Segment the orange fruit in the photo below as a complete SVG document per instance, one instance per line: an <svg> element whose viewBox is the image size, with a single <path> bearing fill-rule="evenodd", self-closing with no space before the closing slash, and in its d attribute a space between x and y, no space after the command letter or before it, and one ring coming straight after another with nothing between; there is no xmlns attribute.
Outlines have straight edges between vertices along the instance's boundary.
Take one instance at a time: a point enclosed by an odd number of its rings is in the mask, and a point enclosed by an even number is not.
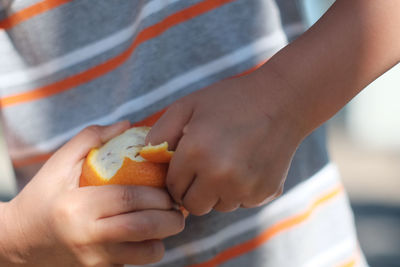
<svg viewBox="0 0 400 267"><path fill-rule="evenodd" d="M168 167L168 163L173 155L173 151L168 151L168 146L167 142L154 146L151 145L145 146L145 138L151 127L133 127L120 135L110 140L100 148L93 148L89 153L84 162L80 179L80 186L116 184L125 185L141 185L159 187L165 187L165 179Z"/></svg>

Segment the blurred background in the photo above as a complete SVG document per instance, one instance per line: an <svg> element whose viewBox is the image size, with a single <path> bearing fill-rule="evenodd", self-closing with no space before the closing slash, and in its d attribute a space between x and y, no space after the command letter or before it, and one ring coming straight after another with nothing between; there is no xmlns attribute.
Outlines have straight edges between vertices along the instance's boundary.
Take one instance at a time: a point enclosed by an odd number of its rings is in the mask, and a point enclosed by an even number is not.
<svg viewBox="0 0 400 267"><path fill-rule="evenodd" d="M332 160L338 165L346 188L349 194L355 216L355 220L361 246L371 267L400 267L400 101L400 63L368 86L328 123L328 133L329 147ZM305 20L310 27L329 7L335 1L331 0L302 0L301 5Z"/></svg>
<svg viewBox="0 0 400 267"><path fill-rule="evenodd" d="M339 166L346 189L350 195L361 246L371 267L400 267L400 89L400 65L398 65L370 85L331 120L328 124L329 147L332 160ZM11 199L16 191L16 187L3 140L0 135L0 200L5 201ZM304 14L304 20L310 25L315 22L326 9L332 4L333 0L303 0L298 3Z"/></svg>

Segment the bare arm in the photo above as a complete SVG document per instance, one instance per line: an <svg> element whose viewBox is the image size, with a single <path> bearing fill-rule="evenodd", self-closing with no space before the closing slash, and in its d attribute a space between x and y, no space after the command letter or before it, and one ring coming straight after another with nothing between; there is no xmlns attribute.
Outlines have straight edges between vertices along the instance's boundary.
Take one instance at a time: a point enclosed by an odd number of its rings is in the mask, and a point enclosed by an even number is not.
<svg viewBox="0 0 400 267"><path fill-rule="evenodd" d="M263 77L268 77L273 73L286 84L280 87L280 92L275 94L285 104L275 106L291 112L290 116L295 116L307 133L331 117L352 98L367 85L400 61L400 1L396 0L377 1L373 0L338 0L326 14L308 31L297 40L283 49L270 60L260 71L259 82L262 83Z"/></svg>
<svg viewBox="0 0 400 267"><path fill-rule="evenodd" d="M262 67L251 74L234 79L225 80L191 94L181 99L171 106L150 132L148 141L155 143L167 140L176 150L168 171L167 184L170 194L190 212L199 215L207 213L212 209L223 211L231 211L241 207L253 207L270 201L281 194L292 157L302 139L314 129L332 116L363 88L369 83L398 62L400 58L400 36L399 32L400 18L400 0L338 0L319 22L293 43L284 48Z"/></svg>

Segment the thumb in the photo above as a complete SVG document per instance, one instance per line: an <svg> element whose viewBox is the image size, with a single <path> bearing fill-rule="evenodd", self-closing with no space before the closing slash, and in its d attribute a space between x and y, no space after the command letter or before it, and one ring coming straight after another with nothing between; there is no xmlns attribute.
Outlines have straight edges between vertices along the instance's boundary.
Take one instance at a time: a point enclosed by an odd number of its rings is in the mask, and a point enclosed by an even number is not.
<svg viewBox="0 0 400 267"><path fill-rule="evenodd" d="M183 129L190 120L193 112L193 107L192 103L188 101L184 101L185 97L184 99L174 103L167 110L161 117L153 126L148 134L146 138L146 144L150 143L156 145L166 141L168 142L169 148L171 150L175 150L179 141L183 134Z"/></svg>

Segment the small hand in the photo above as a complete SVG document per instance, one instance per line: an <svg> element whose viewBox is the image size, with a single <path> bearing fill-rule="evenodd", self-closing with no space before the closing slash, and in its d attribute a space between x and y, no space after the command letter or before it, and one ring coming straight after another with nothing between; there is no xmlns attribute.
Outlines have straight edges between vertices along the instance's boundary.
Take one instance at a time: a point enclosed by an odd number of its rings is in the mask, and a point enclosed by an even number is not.
<svg viewBox="0 0 400 267"><path fill-rule="evenodd" d="M282 193L283 186L292 157L302 137L300 131L296 130L296 126L287 114L281 111L284 105L279 103L274 91L275 79L271 79L271 84L267 87L251 75L242 77L223 81L182 98L172 105L153 127L148 136L147 141L156 144L167 140L176 151L171 161L167 177L167 186L170 193L176 202L181 203L191 213L197 215L205 214L214 209L220 211L231 211L241 207L255 207L271 201Z"/></svg>
<svg viewBox="0 0 400 267"><path fill-rule="evenodd" d="M164 248L161 239L182 231L184 220L180 212L173 210L173 203L165 190L147 187L133 186L121 186L117 185L77 188L83 160L90 149L100 145L128 128L129 122L124 122L105 127L93 126L87 128L56 152L18 196L4 206L4 217L0 217L0 223L5 223L7 243L0 244L0 252L4 251L3 255L9 267L19 262L22 266L119 266L123 264L145 264L161 260ZM0 264L3 257L0 253Z"/></svg>

